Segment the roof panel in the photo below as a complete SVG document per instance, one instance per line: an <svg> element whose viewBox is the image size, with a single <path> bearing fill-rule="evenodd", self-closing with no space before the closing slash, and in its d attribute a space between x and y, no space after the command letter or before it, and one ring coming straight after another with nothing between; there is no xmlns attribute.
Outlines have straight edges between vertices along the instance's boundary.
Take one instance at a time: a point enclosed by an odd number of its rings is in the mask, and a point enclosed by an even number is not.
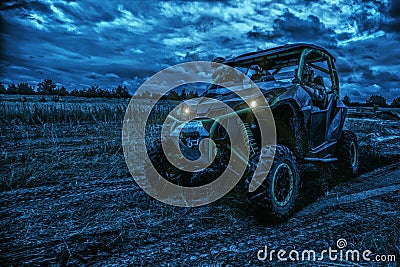
<svg viewBox="0 0 400 267"><path fill-rule="evenodd" d="M268 49L244 54L224 62L222 63L229 65L233 65L243 63L247 61L252 61L256 62L258 58L259 59L263 57L272 57L275 55L278 57L283 56L282 54L290 55L291 54L295 55L296 53L300 54L304 48L315 49L321 51L325 53L335 60L335 59L325 48L311 44L303 43L299 43L297 44L289 44Z"/></svg>

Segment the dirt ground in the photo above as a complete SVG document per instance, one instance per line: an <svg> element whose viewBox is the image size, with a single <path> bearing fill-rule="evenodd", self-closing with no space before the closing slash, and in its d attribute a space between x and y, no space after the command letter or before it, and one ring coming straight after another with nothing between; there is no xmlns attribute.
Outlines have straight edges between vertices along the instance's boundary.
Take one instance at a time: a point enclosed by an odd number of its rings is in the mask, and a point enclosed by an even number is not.
<svg viewBox="0 0 400 267"><path fill-rule="evenodd" d="M345 126L357 132L361 148L361 175L351 180L340 184L330 181L327 187L321 185L321 174L324 167L303 171L303 205L297 214L287 222L279 225L263 225L253 217L244 200L243 191L240 186L218 201L199 208L179 208L166 205L153 199L137 186L127 169L121 149L121 125L117 123L104 123L1 127L0 202L0 266L40 265L70 266L81 265L192 266L252 266L285 265L275 257L272 261L262 261L257 258L257 252L266 246L271 250L315 249L318 257L323 249L336 248L337 239L347 240L347 249L372 250L371 258L377 255L395 255L398 263L400 259L400 126L398 120L383 120L379 118L349 118ZM311 264L318 266L341 266L380 265L376 262L334 261L325 258ZM137 177L143 176L142 169L138 168ZM309 265L309 261L299 261L298 264ZM396 261L384 265L397 266Z"/></svg>

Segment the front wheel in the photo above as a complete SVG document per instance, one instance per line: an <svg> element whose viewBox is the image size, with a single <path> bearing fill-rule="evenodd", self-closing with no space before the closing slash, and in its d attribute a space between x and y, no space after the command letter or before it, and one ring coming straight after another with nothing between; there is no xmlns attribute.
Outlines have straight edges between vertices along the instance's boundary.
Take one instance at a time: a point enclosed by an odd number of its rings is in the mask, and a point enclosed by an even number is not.
<svg viewBox="0 0 400 267"><path fill-rule="evenodd" d="M282 145L276 145L275 156L271 156L268 147L262 149L259 155L255 157L252 163L254 171L259 165L259 169L246 181L247 189L253 177L259 181L264 180L260 186L254 192L248 192L248 199L256 217L265 222L281 222L285 221L292 216L297 205L300 187L300 174L298 169L295 154L286 147ZM272 160L272 164L269 172L267 167Z"/></svg>
<svg viewBox="0 0 400 267"><path fill-rule="evenodd" d="M179 183L182 177L189 174L178 169L169 162L164 152L162 147L161 140L159 139L153 142L149 145L148 154L148 159L146 160L144 169L146 177L156 177L160 175L164 178L173 183Z"/></svg>
<svg viewBox="0 0 400 267"><path fill-rule="evenodd" d="M148 152L148 159L146 160L144 168L146 177L157 177L161 176L168 181L176 185L187 187L196 187L205 185L212 182L216 179L223 173L224 169L220 164L217 164L218 160L217 157L214 161L209 167L200 171L194 172L190 172L181 170L170 163L166 156L162 146L161 140L158 139L149 144L147 154ZM167 140L166 142L172 142Z"/></svg>

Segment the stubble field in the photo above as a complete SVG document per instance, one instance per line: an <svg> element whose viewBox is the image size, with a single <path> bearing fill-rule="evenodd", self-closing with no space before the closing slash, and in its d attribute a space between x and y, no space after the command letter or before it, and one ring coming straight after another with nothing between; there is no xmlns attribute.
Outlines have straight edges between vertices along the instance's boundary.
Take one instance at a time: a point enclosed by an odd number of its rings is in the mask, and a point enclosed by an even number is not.
<svg viewBox="0 0 400 267"><path fill-rule="evenodd" d="M268 245L271 249L290 248L312 249L334 247L338 238L346 238L349 248L362 250L367 248L377 254L394 254L400 258L400 187L395 187L400 184L400 125L397 119L366 111L356 112L346 121L346 128L355 131L359 139L361 150L361 175L353 180L338 184L331 182L328 189L319 187L321 168L303 173L308 179L303 184L304 205L298 214L284 224L272 226L263 225L253 218L245 203L240 185L222 199L201 208L181 208L168 206L153 199L138 187L128 170L124 159L121 142L122 121L128 100L84 99L64 99L56 103L50 101L41 104L33 98L24 103L3 95L0 104L0 139L0 224L1 230L0 265L30 265L51 264L63 266L76 265L130 264L137 265L188 265L192 266L253 265L267 265L257 259L257 251ZM143 176L143 162L139 162L134 174L137 178ZM343 196L351 196L332 205L327 205L331 199L339 199ZM138 103L137 112L145 112L146 108ZM341 261L334 264L344 266L353 263ZM376 194L367 193L376 189L383 189ZM273 264L280 264L276 259Z"/></svg>

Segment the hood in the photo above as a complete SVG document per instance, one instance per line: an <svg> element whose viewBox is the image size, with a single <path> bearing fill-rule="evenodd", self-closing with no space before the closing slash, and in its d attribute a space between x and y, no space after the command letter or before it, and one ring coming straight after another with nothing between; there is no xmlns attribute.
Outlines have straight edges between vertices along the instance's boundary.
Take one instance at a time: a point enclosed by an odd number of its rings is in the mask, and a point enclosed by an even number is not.
<svg viewBox="0 0 400 267"><path fill-rule="evenodd" d="M220 109L224 108L222 103L218 103L221 101L233 109L235 109L245 101L249 102L258 98L262 96L266 98L269 102L278 96L291 89L294 85L291 83L285 86L273 87L266 87L264 83L256 83L260 90L256 88L252 88L242 89L236 93L226 89L227 88L223 88L219 91L214 89L207 92L201 97L200 101L189 100L185 102L187 105L191 106L190 110L197 110L197 115L206 114L211 110ZM193 107L197 105L197 108Z"/></svg>

